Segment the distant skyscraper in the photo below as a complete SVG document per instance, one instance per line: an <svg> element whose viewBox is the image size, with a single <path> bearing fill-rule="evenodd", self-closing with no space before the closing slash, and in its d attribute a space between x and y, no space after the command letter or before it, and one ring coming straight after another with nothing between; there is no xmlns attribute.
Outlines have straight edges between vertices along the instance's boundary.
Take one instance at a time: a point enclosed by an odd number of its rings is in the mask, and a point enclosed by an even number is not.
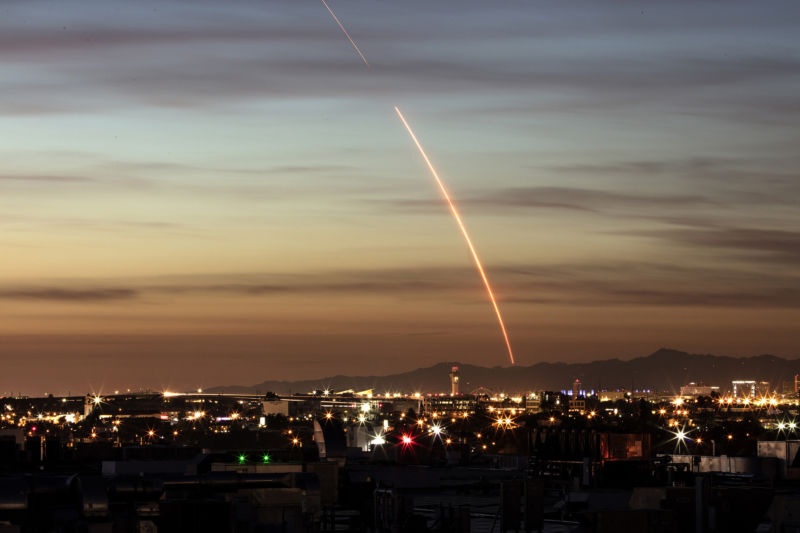
<svg viewBox="0 0 800 533"><path fill-rule="evenodd" d="M452 366L449 376L450 376L451 390L451 396L457 396L459 393L459 366Z"/></svg>
<svg viewBox="0 0 800 533"><path fill-rule="evenodd" d="M581 383L579 379L576 379L572 385L572 396L573 398L577 398L580 394L581 387Z"/></svg>

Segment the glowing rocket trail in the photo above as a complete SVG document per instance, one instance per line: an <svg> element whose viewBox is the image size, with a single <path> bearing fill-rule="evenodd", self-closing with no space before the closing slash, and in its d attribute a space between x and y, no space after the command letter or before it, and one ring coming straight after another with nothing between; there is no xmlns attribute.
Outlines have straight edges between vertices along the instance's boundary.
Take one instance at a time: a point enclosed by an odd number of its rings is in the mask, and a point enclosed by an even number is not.
<svg viewBox="0 0 800 533"><path fill-rule="evenodd" d="M371 67L363 54L340 21L328 5L325 0L321 0L324 5L327 9L335 21L339 26L355 50L359 55L367 67Z"/></svg>
<svg viewBox="0 0 800 533"><path fill-rule="evenodd" d="M500 310L486 274L464 224L456 207L445 186L410 126L397 106L395 106L395 110L412 139L439 187L442 194L449 206L450 210L460 229L472 256L481 277L498 320L508 351L511 364L515 364L513 353L510 342L502 317Z"/></svg>
<svg viewBox="0 0 800 533"><path fill-rule="evenodd" d="M508 335L502 317L500 310L486 274L480 261L475 248L471 241L470 237L457 209L445 186L410 126L397 106L395 106L395 110L413 140L439 187L460 229L472 256L483 282L496 315L506 344L511 364L515 364L513 353ZM321 0L324 5L347 38L366 66L371 67L363 54L325 0Z"/></svg>

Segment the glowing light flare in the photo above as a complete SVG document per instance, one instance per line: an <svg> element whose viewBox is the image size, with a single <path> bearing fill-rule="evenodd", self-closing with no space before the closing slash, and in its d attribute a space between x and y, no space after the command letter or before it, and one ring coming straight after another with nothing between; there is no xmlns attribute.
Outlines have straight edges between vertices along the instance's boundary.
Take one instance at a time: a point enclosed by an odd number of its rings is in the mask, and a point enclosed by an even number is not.
<svg viewBox="0 0 800 533"><path fill-rule="evenodd" d="M494 423L498 428L503 430L510 429L516 426L515 421L511 417L505 416L501 416L496 419Z"/></svg>
<svg viewBox="0 0 800 533"><path fill-rule="evenodd" d="M325 0L321 0L323 4L329 12L344 34L367 67L370 67L370 65L361 51L343 25L326 2Z"/></svg>
<svg viewBox="0 0 800 533"><path fill-rule="evenodd" d="M688 449L687 441L693 440L688 436L693 430L687 430L685 425L679 428L677 423L675 424L676 430L670 432L673 436L671 440L675 440L675 451L680 451L682 447Z"/></svg>
<svg viewBox="0 0 800 533"><path fill-rule="evenodd" d="M458 225L465 240L484 285L495 313L503 335L507 348L511 364L514 365L515 361L508 334L498 305L494 294L484 269L459 213L443 182L440 178L436 170L410 126L397 106L395 106L395 110L409 134L434 178L439 188L449 207L452 214Z"/></svg>

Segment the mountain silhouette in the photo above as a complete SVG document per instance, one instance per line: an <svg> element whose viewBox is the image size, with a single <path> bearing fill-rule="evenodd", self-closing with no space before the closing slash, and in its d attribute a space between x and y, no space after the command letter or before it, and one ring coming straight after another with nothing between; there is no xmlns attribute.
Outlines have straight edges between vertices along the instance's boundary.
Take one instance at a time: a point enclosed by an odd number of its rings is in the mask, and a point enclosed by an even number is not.
<svg viewBox="0 0 800 533"><path fill-rule="evenodd" d="M265 381L249 386L235 385L212 387L207 392L251 393L295 393L323 389L342 390L353 389L357 391L374 389L375 393L394 392L449 392L449 371L452 366L459 366L461 378L461 392L469 393L481 388L512 393L530 391L569 389L574 379L579 379L586 390L649 389L660 392L677 393L682 385L693 381L719 386L723 392L729 388L732 380L751 379L770 382L771 388L780 392L784 381L793 380L796 373L800 372L800 360L767 355L735 357L688 353L663 347L650 355L629 360L612 359L581 363L539 363L529 366L500 367L485 367L455 362L444 362L407 372L381 376L351 376L339 375L316 379L293 381Z"/></svg>

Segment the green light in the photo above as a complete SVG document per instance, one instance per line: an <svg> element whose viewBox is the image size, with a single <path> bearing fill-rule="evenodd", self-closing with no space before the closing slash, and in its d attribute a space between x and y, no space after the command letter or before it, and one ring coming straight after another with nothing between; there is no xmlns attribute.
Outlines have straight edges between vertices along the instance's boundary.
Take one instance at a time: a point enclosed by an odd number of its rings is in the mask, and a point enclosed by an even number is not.
<svg viewBox="0 0 800 533"><path fill-rule="evenodd" d="M264 454L262 458L263 463L269 463L271 459L270 455L268 454Z"/></svg>
<svg viewBox="0 0 800 533"><path fill-rule="evenodd" d="M243 454L238 456L238 461L241 465L242 464L246 462L246 455Z"/></svg>

